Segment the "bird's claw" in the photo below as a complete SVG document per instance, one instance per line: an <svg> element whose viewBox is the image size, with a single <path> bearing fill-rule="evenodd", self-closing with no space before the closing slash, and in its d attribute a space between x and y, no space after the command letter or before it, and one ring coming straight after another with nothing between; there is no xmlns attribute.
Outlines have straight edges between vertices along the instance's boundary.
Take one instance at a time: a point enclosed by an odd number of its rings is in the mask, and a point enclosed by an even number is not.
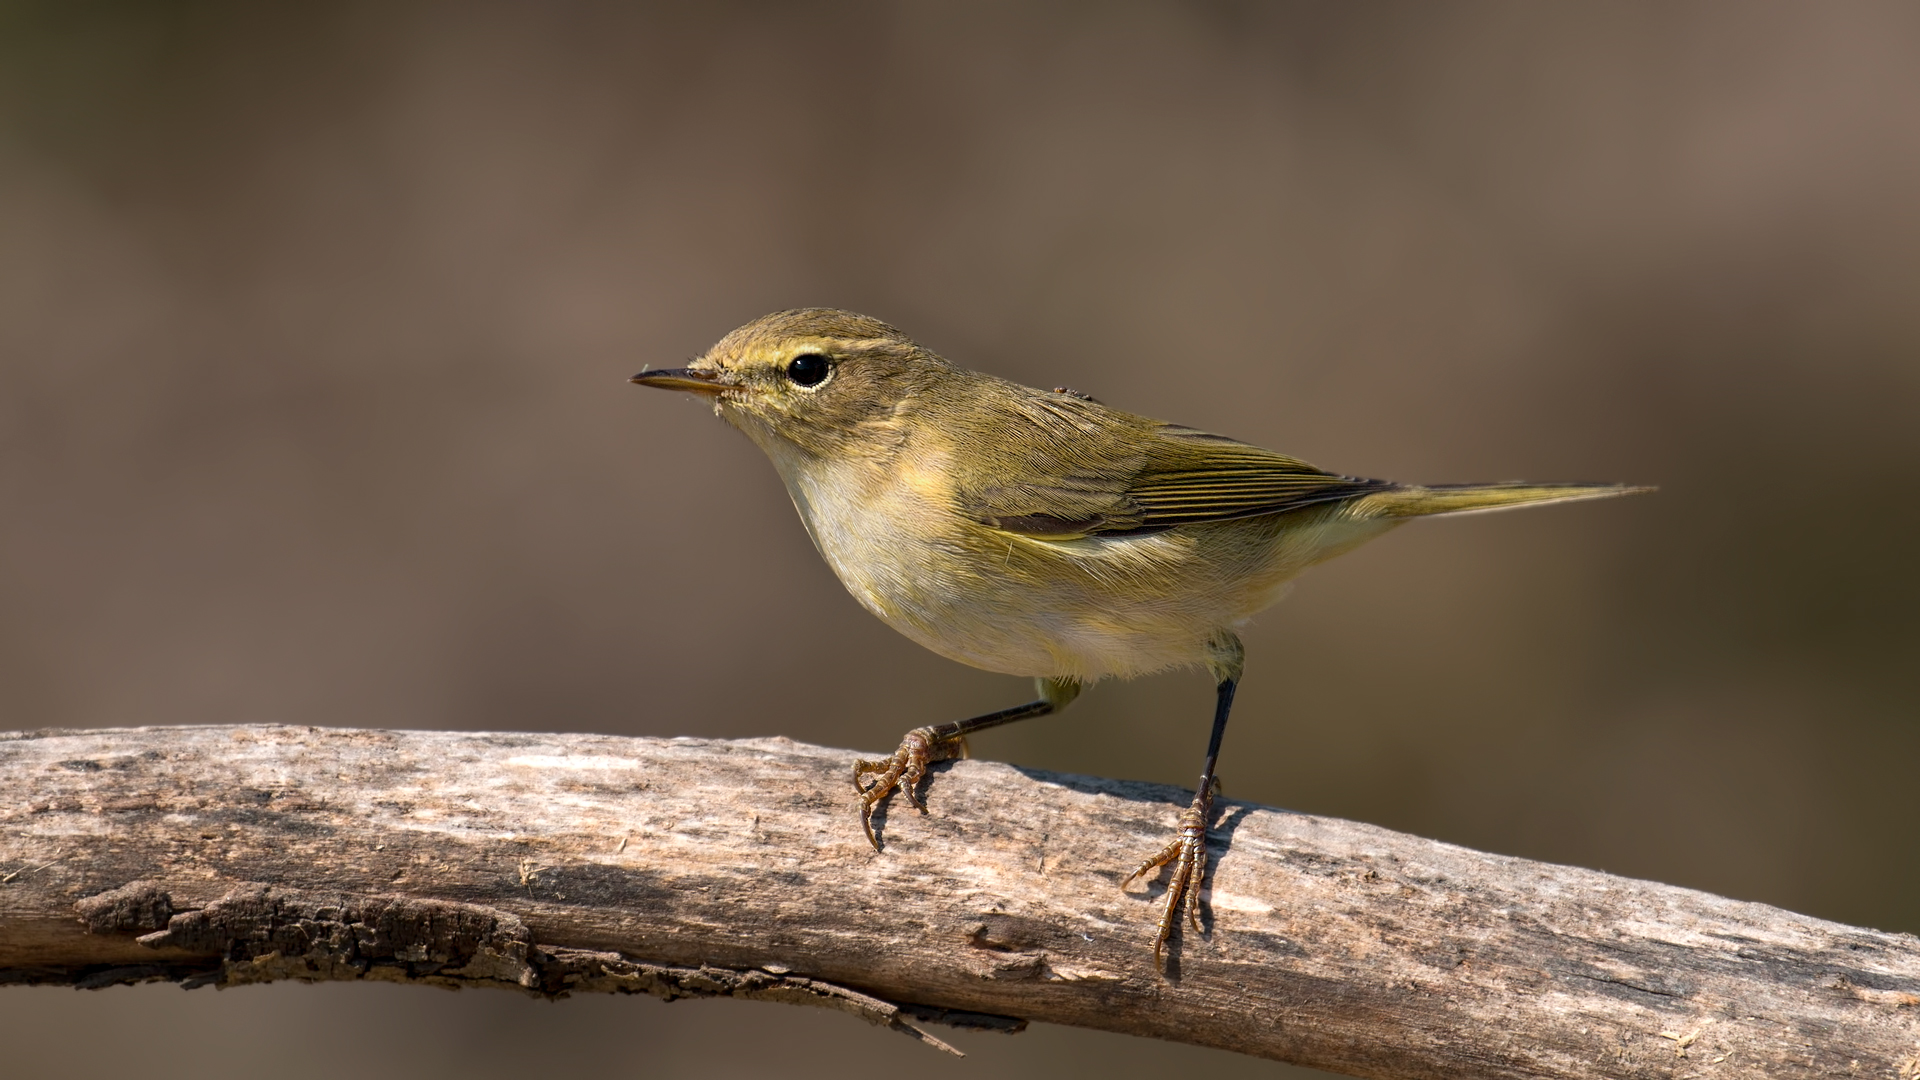
<svg viewBox="0 0 1920 1080"><path fill-rule="evenodd" d="M891 792L898 790L911 806L923 813L928 812L916 789L931 763L965 755L965 744L963 738L942 736L932 727L921 727L907 733L894 753L886 759L859 759L854 764L853 784L860 797L863 828L876 851L881 850L881 844L872 826L873 810Z"/></svg>
<svg viewBox="0 0 1920 1080"><path fill-rule="evenodd" d="M1199 913L1200 895L1208 863L1206 843L1214 788L1210 786L1195 797L1194 801L1181 815L1176 838L1155 855L1144 862L1122 882L1122 889L1144 875L1170 863L1173 867L1158 923L1154 954L1156 968L1162 967L1163 954L1183 914L1196 933L1203 931Z"/></svg>

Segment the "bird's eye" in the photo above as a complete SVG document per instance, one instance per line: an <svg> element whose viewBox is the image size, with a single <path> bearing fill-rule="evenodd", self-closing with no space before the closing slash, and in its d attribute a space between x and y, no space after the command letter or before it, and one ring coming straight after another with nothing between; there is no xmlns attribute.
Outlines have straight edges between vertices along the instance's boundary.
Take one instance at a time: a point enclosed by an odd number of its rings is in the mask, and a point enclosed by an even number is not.
<svg viewBox="0 0 1920 1080"><path fill-rule="evenodd" d="M830 372L830 364L825 356L815 353L806 353L795 357L786 368L786 374L791 381L802 387L811 387L819 385L827 378Z"/></svg>

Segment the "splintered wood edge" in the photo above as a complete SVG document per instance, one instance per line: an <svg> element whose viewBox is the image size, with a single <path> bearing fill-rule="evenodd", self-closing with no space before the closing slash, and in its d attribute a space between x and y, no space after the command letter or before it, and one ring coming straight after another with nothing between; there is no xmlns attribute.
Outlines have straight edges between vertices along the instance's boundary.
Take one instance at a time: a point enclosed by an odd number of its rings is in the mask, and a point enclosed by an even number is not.
<svg viewBox="0 0 1920 1080"><path fill-rule="evenodd" d="M582 991L740 997L834 1008L950 1050L918 1023L1016 1031L1027 1018L1181 1040L1368 1077L1920 1077L1920 942L1673 887L1478 852L1358 824L1222 800L1214 824L1205 934L1179 937L1165 974L1151 960L1160 883L1121 891L1121 878L1166 839L1190 794L1165 787L1049 774L980 761L937 766L925 790L931 812L918 815L895 798L876 819L886 850L876 854L861 831L849 774L855 754L776 739L739 741L303 728L263 726L19 732L0 736L0 982L97 986L162 979L197 985L326 978L505 987L554 997Z"/></svg>

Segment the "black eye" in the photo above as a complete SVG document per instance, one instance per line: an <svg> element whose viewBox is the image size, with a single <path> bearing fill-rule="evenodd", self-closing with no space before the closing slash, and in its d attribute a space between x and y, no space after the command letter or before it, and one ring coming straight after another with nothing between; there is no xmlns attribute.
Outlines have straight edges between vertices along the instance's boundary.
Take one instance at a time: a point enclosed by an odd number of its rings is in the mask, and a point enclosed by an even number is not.
<svg viewBox="0 0 1920 1080"><path fill-rule="evenodd" d="M806 353L795 357L787 366L786 373L789 379L796 384L805 387L817 386L827 378L831 370L829 361L822 355L814 353Z"/></svg>

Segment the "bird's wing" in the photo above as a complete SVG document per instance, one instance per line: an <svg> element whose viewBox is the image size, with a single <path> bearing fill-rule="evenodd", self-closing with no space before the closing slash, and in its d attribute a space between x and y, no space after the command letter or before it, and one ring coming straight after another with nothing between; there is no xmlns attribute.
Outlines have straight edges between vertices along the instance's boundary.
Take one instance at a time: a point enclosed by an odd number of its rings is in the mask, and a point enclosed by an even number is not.
<svg viewBox="0 0 1920 1080"><path fill-rule="evenodd" d="M995 432L1000 437L972 449L996 460L995 482L960 482L956 495L960 510L982 523L1004 531L1051 539L1136 535L1200 523L1283 512L1395 486L1391 483L1329 474L1299 460L1221 436L1130 415L1062 395L1038 395L1013 414L1002 413L1010 430Z"/></svg>
<svg viewBox="0 0 1920 1080"><path fill-rule="evenodd" d="M1129 485L1128 497L1140 506L1144 527L1167 527L1284 512L1396 486L1390 482L1328 473L1297 459L1221 436L1172 425L1160 425L1145 464Z"/></svg>

